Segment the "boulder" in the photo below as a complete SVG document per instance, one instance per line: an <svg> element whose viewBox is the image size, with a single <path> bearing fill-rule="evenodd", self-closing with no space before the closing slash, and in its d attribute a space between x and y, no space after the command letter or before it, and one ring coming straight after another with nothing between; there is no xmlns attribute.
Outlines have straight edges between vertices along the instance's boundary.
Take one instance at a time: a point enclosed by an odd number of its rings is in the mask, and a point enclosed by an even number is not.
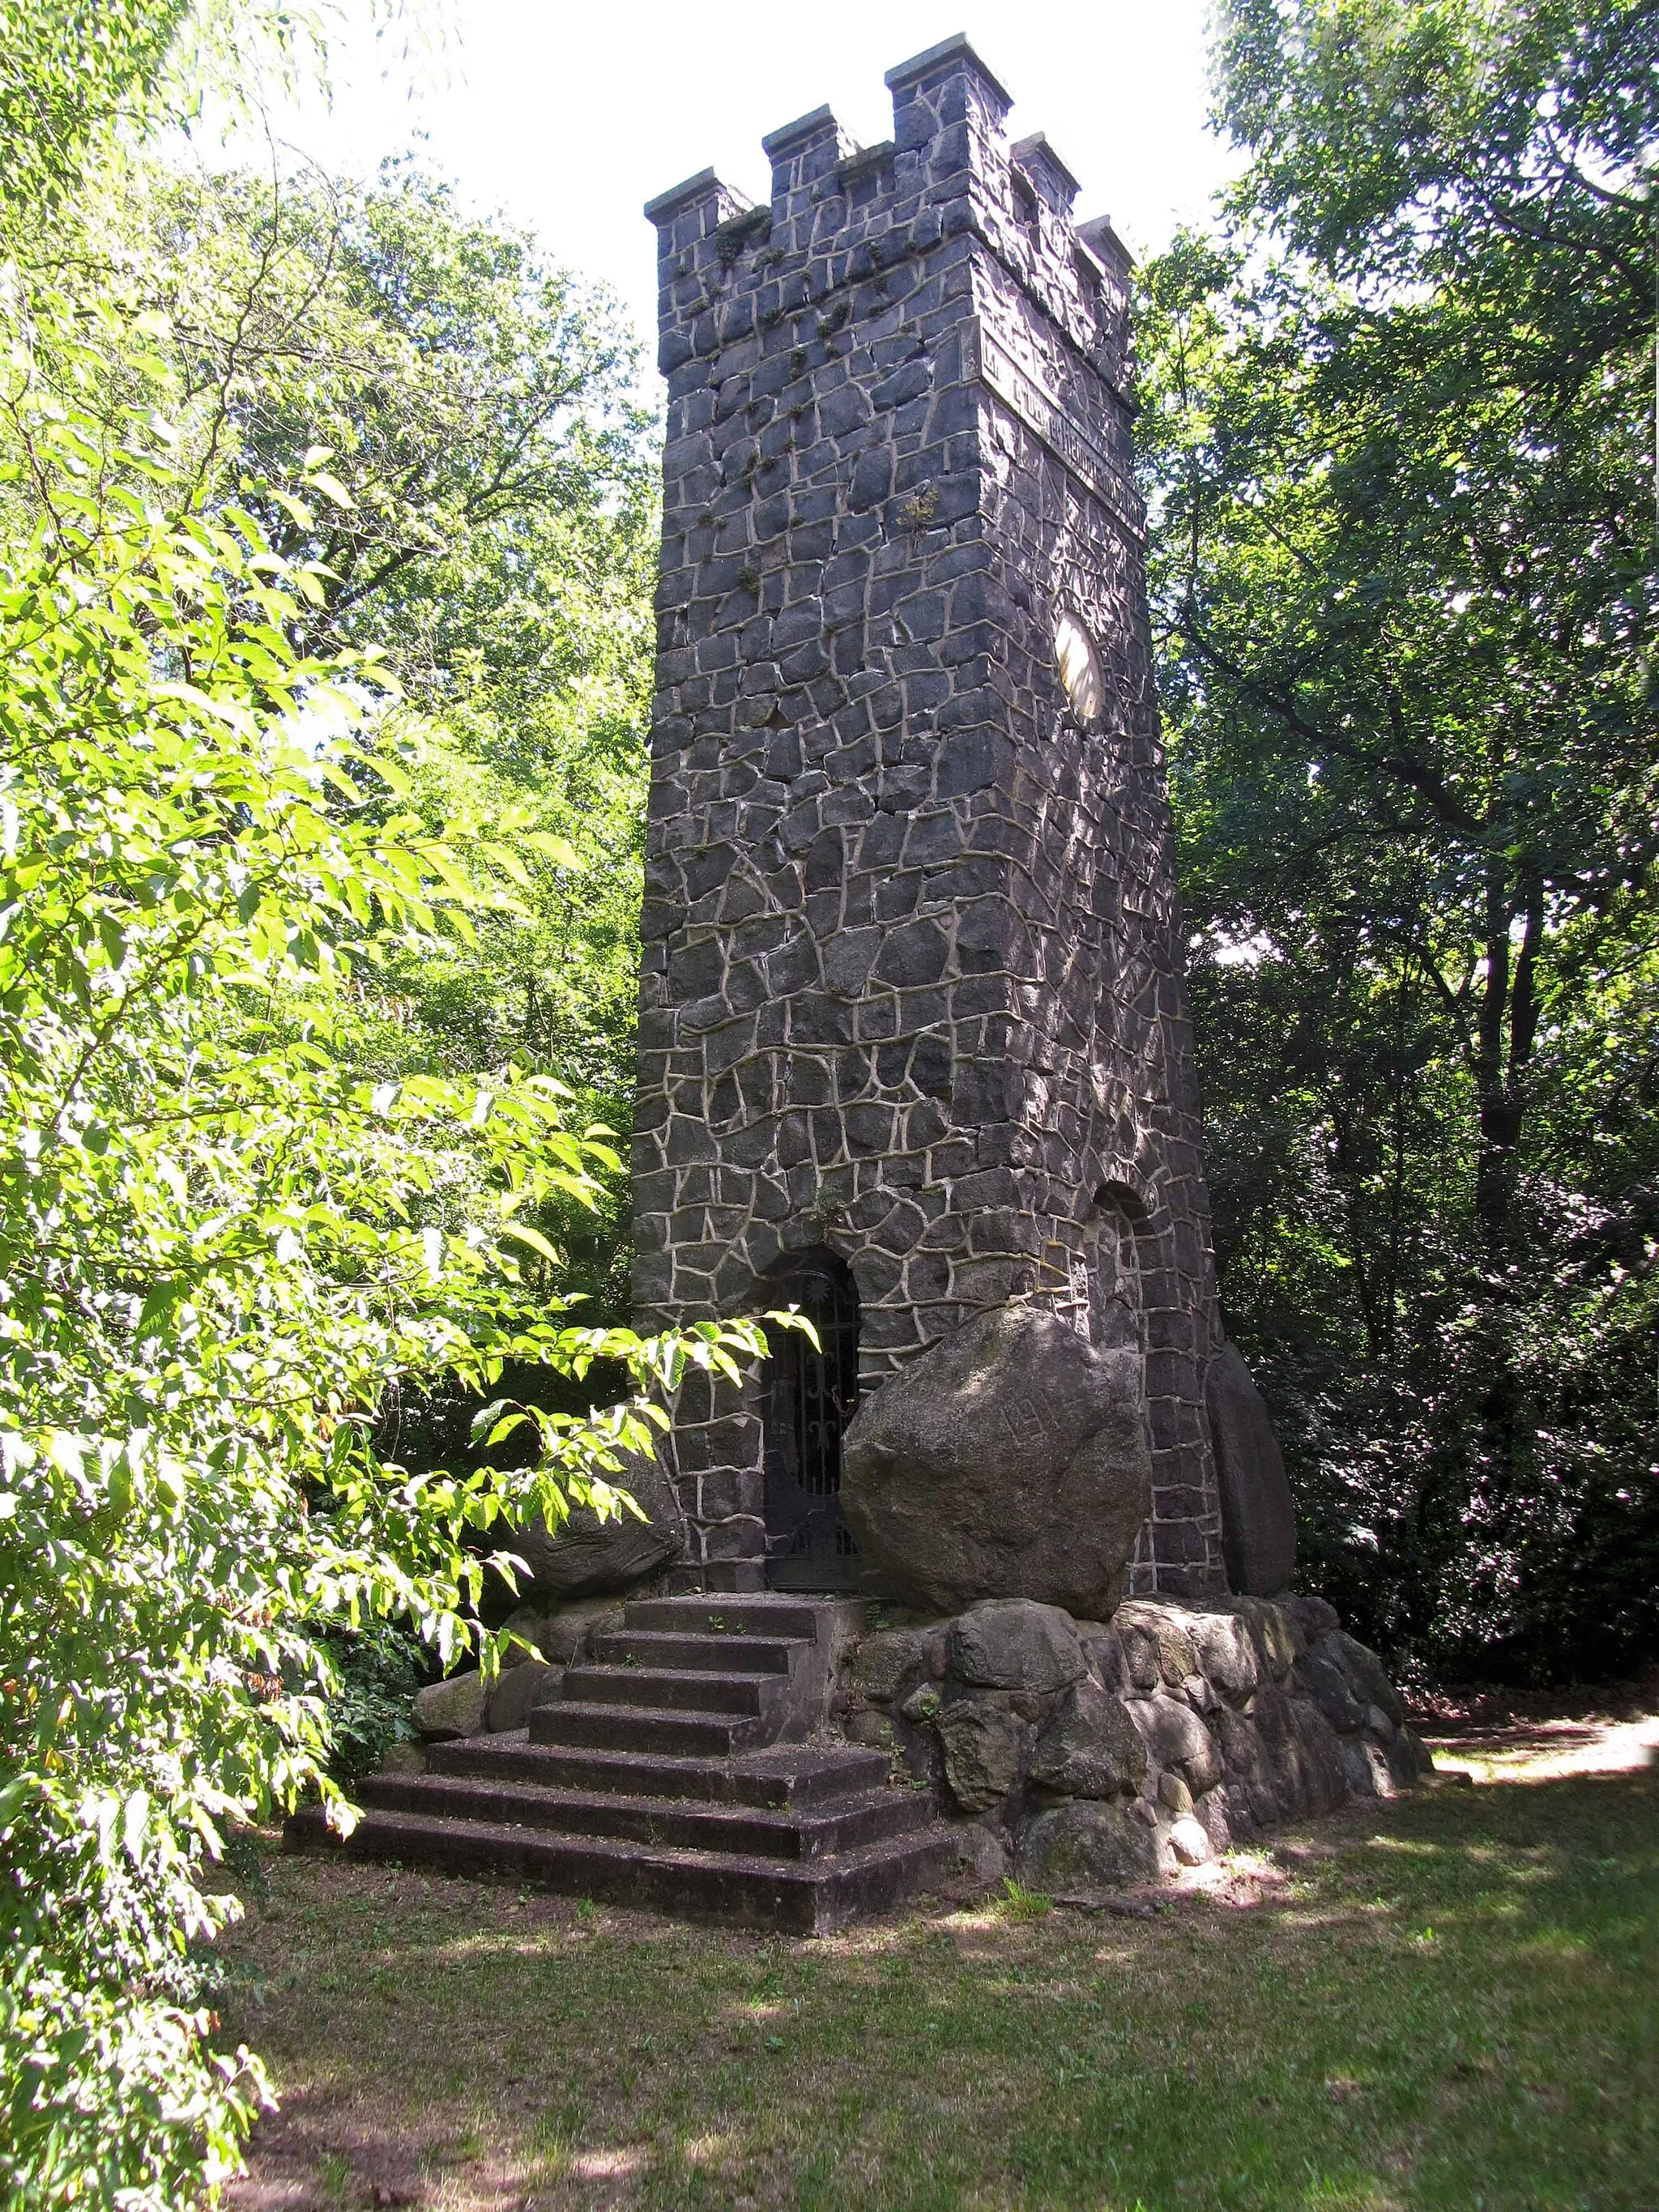
<svg viewBox="0 0 1659 2212"><path fill-rule="evenodd" d="M1261 1671L1255 1649L1246 1626L1235 1614L1194 1610L1184 1622L1196 1652L1199 1664L1212 1686L1230 1701L1243 1702L1255 1688Z"/></svg>
<svg viewBox="0 0 1659 2212"><path fill-rule="evenodd" d="M1016 1844L1015 1864L1018 1879L1030 1889L1050 1894L1133 1885L1158 1879L1162 1869L1156 1828L1134 1817L1120 1805L1074 1798L1026 1821Z"/></svg>
<svg viewBox="0 0 1659 2212"><path fill-rule="evenodd" d="M1118 1698L1085 1678L1069 1687L1038 1738L1029 1771L1031 1782L1065 1796L1104 1800L1134 1790L1147 1770L1146 1743Z"/></svg>
<svg viewBox="0 0 1659 2212"><path fill-rule="evenodd" d="M867 1698L884 1703L897 1698L906 1688L930 1673L927 1632L917 1629L900 1628L878 1632L860 1644L854 1656L847 1675L851 1688Z"/></svg>
<svg viewBox="0 0 1659 2212"><path fill-rule="evenodd" d="M565 1669L536 1658L504 1669L487 1695L487 1725L491 1733L525 1728L531 1711L557 1696Z"/></svg>
<svg viewBox="0 0 1659 2212"><path fill-rule="evenodd" d="M1196 1796L1219 1781L1224 1768L1221 1755L1209 1731L1185 1702L1161 1692L1152 1697L1126 1700L1125 1708L1143 1738L1155 1766L1177 1769Z"/></svg>
<svg viewBox="0 0 1659 2212"><path fill-rule="evenodd" d="M1182 1817L1193 1812L1194 1801L1188 1784L1173 1769L1165 1769L1158 1775L1157 1792L1158 1802L1173 1818Z"/></svg>
<svg viewBox="0 0 1659 2212"><path fill-rule="evenodd" d="M1229 1342L1211 1360L1206 1378L1206 1402L1214 1452L1221 1509L1224 1558L1231 1586L1238 1593L1266 1597L1287 1586L1295 1563L1295 1516L1282 1458L1267 1408L1237 1347Z"/></svg>
<svg viewBox="0 0 1659 2212"><path fill-rule="evenodd" d="M934 1723L943 1754L946 1782L957 1804L967 1812L983 1812L1000 1804L1020 1785L1034 1730L1013 1709L1006 1696L990 1692L961 1696L943 1707Z"/></svg>
<svg viewBox="0 0 1659 2212"><path fill-rule="evenodd" d="M1215 1728L1227 1773L1237 1776L1249 1776L1255 1771L1257 1762L1258 1740L1251 1721L1224 1705L1216 1715Z"/></svg>
<svg viewBox="0 0 1659 2212"><path fill-rule="evenodd" d="M1275 1597L1275 1602L1297 1622L1310 1642L1340 1626L1340 1618L1334 1607L1321 1598L1282 1591Z"/></svg>
<svg viewBox="0 0 1659 2212"><path fill-rule="evenodd" d="M509 1615L504 1626L549 1663L562 1667L586 1655L593 1633L604 1626L621 1624L622 1604L615 1596L604 1596L566 1601L545 1597L532 1598ZM525 1661L529 1655L510 1646L502 1665L509 1668Z"/></svg>
<svg viewBox="0 0 1659 2212"><path fill-rule="evenodd" d="M974 1686L1039 1692L1054 1692L1082 1677L1087 1669L1085 1651L1070 1618L1057 1607L1022 1599L989 1600L971 1608L951 1625L946 1641L947 1673Z"/></svg>
<svg viewBox="0 0 1659 2212"><path fill-rule="evenodd" d="M1190 1632L1192 1616L1176 1606L1144 1600L1127 1601L1120 1608L1113 1624L1123 1641L1127 1664L1136 1686L1150 1692L1160 1682L1176 1687L1197 1669L1197 1659Z"/></svg>
<svg viewBox="0 0 1659 2212"><path fill-rule="evenodd" d="M1408 1787L1433 1776L1436 1771L1432 1755L1425 1743L1407 1726L1400 1726L1388 1751L1389 1764L1395 1778L1401 1786Z"/></svg>
<svg viewBox="0 0 1659 2212"><path fill-rule="evenodd" d="M1316 1705L1332 1728L1342 1734L1357 1732L1364 1723L1365 1706L1356 1694L1347 1673L1334 1652L1324 1648L1322 1640L1299 1660L1294 1671L1295 1686Z"/></svg>
<svg viewBox="0 0 1659 2212"><path fill-rule="evenodd" d="M1322 1711L1305 1697L1292 1697L1285 1701L1290 1717L1290 1739L1294 1741L1294 1755L1288 1742L1279 1753L1274 1781L1284 1784L1294 1773L1294 1790L1297 1794L1297 1819L1306 1814L1334 1813L1348 1793L1343 1773L1343 1744Z"/></svg>
<svg viewBox="0 0 1659 2212"><path fill-rule="evenodd" d="M862 1708L848 1714L844 1725L844 1734L848 1741L864 1747L891 1751L895 1744L894 1722L887 1713L871 1708Z"/></svg>
<svg viewBox="0 0 1659 2212"><path fill-rule="evenodd" d="M567 1521L551 1535L539 1515L502 1538L502 1547L525 1559L534 1590L540 1595L568 1597L621 1590L686 1553L686 1524L671 1479L654 1453L618 1454L620 1469L604 1477L612 1486L631 1496L646 1517L642 1520L625 1505L604 1521L591 1507L573 1506Z"/></svg>
<svg viewBox="0 0 1659 2212"><path fill-rule="evenodd" d="M1209 1840L1212 1856L1220 1857L1232 1849L1232 1837L1228 1817L1227 1792L1218 1786L1194 1800L1194 1816L1204 1828Z"/></svg>
<svg viewBox="0 0 1659 2212"><path fill-rule="evenodd" d="M1397 1728L1405 1723L1405 1709L1378 1655L1339 1628L1322 1640L1322 1644L1332 1651L1358 1692L1361 1704L1376 1704Z"/></svg>
<svg viewBox="0 0 1659 2212"><path fill-rule="evenodd" d="M1170 1830L1170 1840L1178 1861L1184 1866L1194 1866L1207 1862L1212 1855L1210 1838L1205 1826L1190 1814L1174 1820Z"/></svg>
<svg viewBox="0 0 1659 2212"><path fill-rule="evenodd" d="M968 1881L988 1890L999 1887L1006 1881L1012 1863L1012 1845L1006 1832L1000 1825L976 1820L962 1824L957 1835L955 1863L958 1873Z"/></svg>
<svg viewBox="0 0 1659 2212"><path fill-rule="evenodd" d="M486 1693L480 1672L474 1668L452 1675L441 1682L427 1686L418 1692L414 1701L414 1720L422 1737L429 1741L453 1741L483 1734L486 1725Z"/></svg>
<svg viewBox="0 0 1659 2212"><path fill-rule="evenodd" d="M1255 1646L1262 1672L1276 1681L1283 1680L1308 1646L1307 1638L1297 1622L1277 1605L1249 1595L1211 1601L1218 1611L1231 1614L1244 1624Z"/></svg>
<svg viewBox="0 0 1659 2212"><path fill-rule="evenodd" d="M977 1316L863 1400L843 1438L842 1509L866 1560L887 1584L915 1605L936 1613L957 1613L981 1597L1026 1597L1096 1620L1109 1620L1121 1594L1124 1570L1151 1509L1151 1464L1141 1411L1137 1358L1095 1348L1058 1317L1034 1307L1003 1307Z"/></svg>
<svg viewBox="0 0 1659 2212"><path fill-rule="evenodd" d="M1092 1675L1109 1690L1121 1691L1128 1685L1121 1640L1115 1628L1091 1622L1078 1622L1077 1627Z"/></svg>
<svg viewBox="0 0 1659 2212"><path fill-rule="evenodd" d="M428 1771L428 1760L423 1745L405 1741L393 1744L387 1750L378 1771L382 1776L398 1777L422 1774Z"/></svg>
<svg viewBox="0 0 1659 2212"><path fill-rule="evenodd" d="M1356 1798L1393 1797L1398 1786L1384 1750L1359 1735L1339 1739L1340 1762L1347 1790Z"/></svg>

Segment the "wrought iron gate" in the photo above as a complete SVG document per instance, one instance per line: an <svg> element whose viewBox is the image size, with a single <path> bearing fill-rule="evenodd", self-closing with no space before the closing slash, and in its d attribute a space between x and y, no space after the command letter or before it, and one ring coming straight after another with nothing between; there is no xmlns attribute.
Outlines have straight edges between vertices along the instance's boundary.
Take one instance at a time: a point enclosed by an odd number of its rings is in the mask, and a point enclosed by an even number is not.
<svg viewBox="0 0 1659 2212"><path fill-rule="evenodd" d="M858 1403L858 1295L848 1268L831 1254L819 1249L801 1255L769 1291L769 1304L799 1306L817 1331L821 1350L798 1332L772 1331L765 1399L765 1511L769 1582L773 1588L821 1590L856 1587L860 1576L856 1547L841 1512L842 1436Z"/></svg>

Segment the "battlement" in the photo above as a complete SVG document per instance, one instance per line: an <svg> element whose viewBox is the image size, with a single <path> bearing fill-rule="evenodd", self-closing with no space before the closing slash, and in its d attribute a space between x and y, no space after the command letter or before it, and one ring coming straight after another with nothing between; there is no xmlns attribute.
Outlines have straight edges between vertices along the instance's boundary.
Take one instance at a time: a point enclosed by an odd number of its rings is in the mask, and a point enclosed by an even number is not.
<svg viewBox="0 0 1659 2212"><path fill-rule="evenodd" d="M735 303L746 293L760 295L772 352L789 352L818 336L818 319L846 288L871 287L869 304L896 303L977 242L1129 411L1128 257L1106 217L1073 222L1078 182L1041 132L1010 144L1004 128L1012 98L964 37L957 34L885 74L893 104L893 138L860 148L823 106L767 135L761 143L772 167L770 202L757 207L708 169L650 201L644 210L659 231L660 366L673 394L699 380L689 369L729 342L744 319Z"/></svg>

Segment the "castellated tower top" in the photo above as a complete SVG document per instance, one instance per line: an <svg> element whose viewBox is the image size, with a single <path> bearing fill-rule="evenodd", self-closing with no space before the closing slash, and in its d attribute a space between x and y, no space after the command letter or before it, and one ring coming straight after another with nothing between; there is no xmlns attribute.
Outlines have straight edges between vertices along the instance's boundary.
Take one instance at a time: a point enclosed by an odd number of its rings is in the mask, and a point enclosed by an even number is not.
<svg viewBox="0 0 1659 2212"><path fill-rule="evenodd" d="M659 364L670 380L690 356L680 339L703 305L703 250L711 246L726 268L750 252L765 267L799 254L821 283L830 272L811 266L818 256L867 245L867 265L842 272L854 279L968 231L1002 258L1127 405L1128 254L1105 216L1073 224L1078 183L1042 132L1008 145L1003 127L1012 98L960 33L885 73L895 112L892 139L860 148L824 105L765 136L761 143L773 167L770 206L757 208L708 168L647 203L644 214L659 229Z"/></svg>
<svg viewBox="0 0 1659 2212"><path fill-rule="evenodd" d="M1036 1305L1133 1367L1151 1449L1154 1506L1130 1573L1134 1587L1198 1592L1225 1585L1205 1380L1221 1344L1145 597L1143 507L1132 478L1128 257L1106 220L1073 222L1077 181L1042 135L1007 142L1008 93L963 37L891 70L892 139L858 148L823 106L768 135L771 198L756 207L706 170L649 203L659 251L659 362L669 386L635 1162L635 1296L644 1322L690 1322L802 1298L836 1335L815 1376L773 1377L733 1412L685 1400L675 1413L678 1482L706 1560L823 1563L851 1553L834 1501L840 1425L939 1341L990 1310Z"/></svg>

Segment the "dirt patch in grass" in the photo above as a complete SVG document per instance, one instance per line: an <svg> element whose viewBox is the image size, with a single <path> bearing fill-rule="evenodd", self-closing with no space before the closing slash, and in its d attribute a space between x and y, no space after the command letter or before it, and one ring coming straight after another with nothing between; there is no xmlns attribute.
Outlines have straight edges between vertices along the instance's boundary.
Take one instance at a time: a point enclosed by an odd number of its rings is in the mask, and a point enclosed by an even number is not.
<svg viewBox="0 0 1659 2212"><path fill-rule="evenodd" d="M514 2212L588 2207L813 2209L1079 2207L1080 2212L1189 2212L1189 2208L1559 2208L1564 2212L1659 2212L1659 1780L1648 1750L1659 1728L1624 1717L1588 1723L1584 1740L1443 1749L1478 1779L1345 1813L1195 1875L1142 1915L935 1902L903 1917L813 1942L703 1929L498 1885L315 1859L270 1861L266 1903L227 1940L226 2031L265 2054L283 2102L257 2133L250 2174L230 2191L236 2212L395 2205Z"/></svg>

